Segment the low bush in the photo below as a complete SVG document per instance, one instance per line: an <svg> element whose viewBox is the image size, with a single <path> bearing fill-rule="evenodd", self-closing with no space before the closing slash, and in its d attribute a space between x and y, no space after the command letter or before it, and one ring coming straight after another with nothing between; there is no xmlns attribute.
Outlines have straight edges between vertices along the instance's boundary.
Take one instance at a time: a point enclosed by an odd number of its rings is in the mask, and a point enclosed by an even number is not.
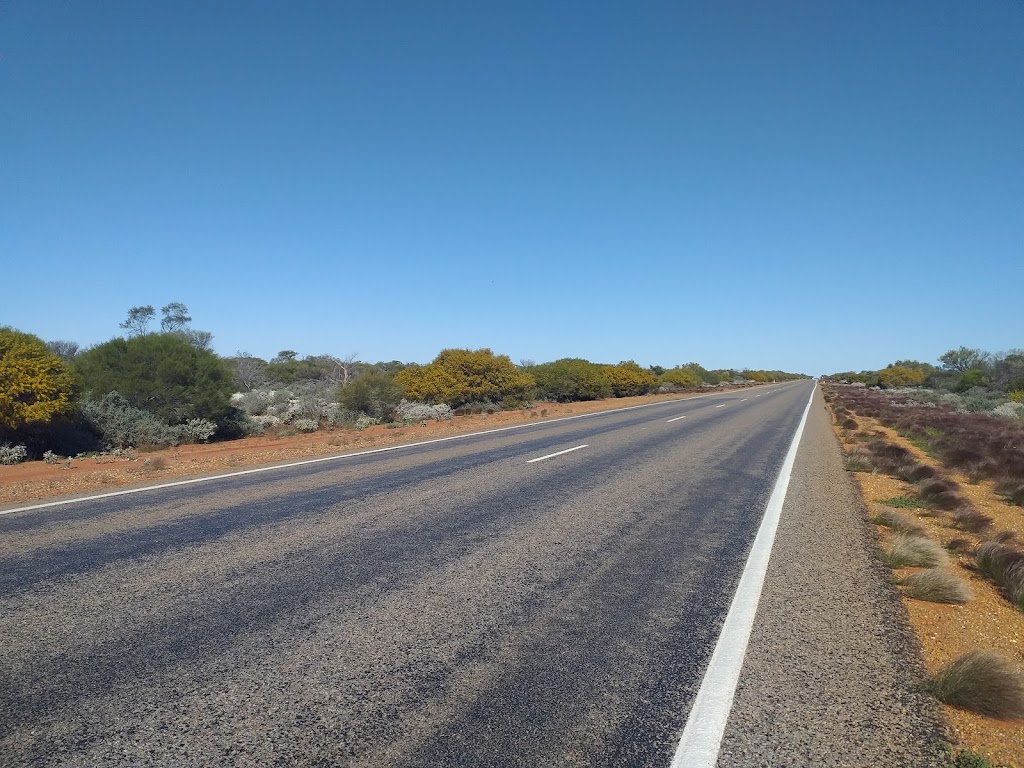
<svg viewBox="0 0 1024 768"><path fill-rule="evenodd" d="M453 417L453 410L446 404L433 405L420 402L413 402L402 399L395 410L396 419L407 424L425 421L450 421Z"/></svg>
<svg viewBox="0 0 1024 768"><path fill-rule="evenodd" d="M849 471L856 472L873 472L875 469L873 454L865 448L860 447L856 447L845 456L844 461L845 468Z"/></svg>
<svg viewBox="0 0 1024 768"><path fill-rule="evenodd" d="M1013 605L1020 610L1024 610L1024 552L1017 548L1013 538L995 538L984 543L976 549L975 560L978 571L998 585Z"/></svg>
<svg viewBox="0 0 1024 768"><path fill-rule="evenodd" d="M944 703L990 717L1009 720L1024 720L1024 676L1016 666L995 652L986 650L975 650L962 655L951 663L930 681L929 687L934 696Z"/></svg>
<svg viewBox="0 0 1024 768"><path fill-rule="evenodd" d="M13 465L24 462L27 458L28 454L27 448L23 445L12 445L4 444L0 446L0 465Z"/></svg>
<svg viewBox="0 0 1024 768"><path fill-rule="evenodd" d="M291 425L297 432L304 433L309 433L316 432L318 428L318 423L312 419L304 418L299 418L292 420Z"/></svg>
<svg viewBox="0 0 1024 768"><path fill-rule="evenodd" d="M47 450L42 457L43 461L48 464L59 464L66 461L66 457L55 453L52 451Z"/></svg>
<svg viewBox="0 0 1024 768"><path fill-rule="evenodd" d="M972 596L968 585L951 572L943 568L929 568L929 569L911 574L901 581L907 595L912 598L925 601L950 604L964 603L970 600Z"/></svg>
<svg viewBox="0 0 1024 768"><path fill-rule="evenodd" d="M847 418L843 420L841 425L843 429L849 430L853 431L859 429L859 423L855 419L851 418Z"/></svg>
<svg viewBox="0 0 1024 768"><path fill-rule="evenodd" d="M922 481L919 485L918 496L930 507L941 510L950 511L963 507L966 501L956 493L957 485L949 481L934 478Z"/></svg>
<svg viewBox="0 0 1024 768"><path fill-rule="evenodd" d="M185 441L192 443L206 442L218 430L218 425L209 419L196 419L191 419L181 426L182 435Z"/></svg>
<svg viewBox="0 0 1024 768"><path fill-rule="evenodd" d="M902 465L897 469L897 477L911 483L918 483L924 480L935 478L938 471L929 465L913 462L908 464Z"/></svg>
<svg viewBox="0 0 1024 768"><path fill-rule="evenodd" d="M945 565L948 559L946 552L940 545L930 539L918 535L897 533L894 537L886 557L887 563L894 568L900 568L909 566L918 567L933 567Z"/></svg>

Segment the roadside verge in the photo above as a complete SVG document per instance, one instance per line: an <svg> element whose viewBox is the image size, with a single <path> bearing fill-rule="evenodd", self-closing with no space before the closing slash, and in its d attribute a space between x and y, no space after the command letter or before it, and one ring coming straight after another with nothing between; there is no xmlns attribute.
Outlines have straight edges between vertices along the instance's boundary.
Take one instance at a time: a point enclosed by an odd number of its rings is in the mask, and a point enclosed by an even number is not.
<svg viewBox="0 0 1024 768"><path fill-rule="evenodd" d="M831 766L948 766L948 746L940 706L919 689L924 676L919 644L909 627L907 614L885 568L876 560L874 539L859 496L845 470L820 389L815 394L797 456L733 706L719 754L718 766L800 765Z"/></svg>

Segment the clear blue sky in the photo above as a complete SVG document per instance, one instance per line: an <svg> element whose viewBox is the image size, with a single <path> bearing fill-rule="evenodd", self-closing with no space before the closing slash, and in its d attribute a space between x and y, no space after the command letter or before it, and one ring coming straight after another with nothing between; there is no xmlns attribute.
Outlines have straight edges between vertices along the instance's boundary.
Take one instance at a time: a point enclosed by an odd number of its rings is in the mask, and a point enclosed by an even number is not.
<svg viewBox="0 0 1024 768"><path fill-rule="evenodd" d="M1024 3L1020 0L593 3L589 2L167 2L16 0L0 4L0 324L86 346L110 339L131 305L184 302L221 355L243 350L268 358L280 350L426 362L444 347L481 347L540 362L566 356L669 366L693 360L714 367L767 367L812 373L879 367L901 357L933 360L947 348L966 345L994 351L1024 346Z"/></svg>

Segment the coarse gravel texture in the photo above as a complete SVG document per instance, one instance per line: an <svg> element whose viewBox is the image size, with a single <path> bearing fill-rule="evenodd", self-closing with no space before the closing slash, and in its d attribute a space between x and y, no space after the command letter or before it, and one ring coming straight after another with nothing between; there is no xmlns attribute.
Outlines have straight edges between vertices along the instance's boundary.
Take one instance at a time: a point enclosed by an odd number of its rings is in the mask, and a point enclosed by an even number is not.
<svg viewBox="0 0 1024 768"><path fill-rule="evenodd" d="M815 398L796 460L748 650L718 762L721 768L744 766L949 766L950 757L941 707L919 688L925 676L920 649L888 570L877 561L875 536L866 521L864 505L843 466L840 451L819 391Z"/></svg>

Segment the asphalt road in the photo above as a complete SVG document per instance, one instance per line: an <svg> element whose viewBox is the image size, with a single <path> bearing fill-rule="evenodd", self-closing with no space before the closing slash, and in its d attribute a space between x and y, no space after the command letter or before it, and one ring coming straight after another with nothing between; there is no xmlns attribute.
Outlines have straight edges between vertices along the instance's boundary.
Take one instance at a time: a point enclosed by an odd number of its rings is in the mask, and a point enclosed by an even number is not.
<svg viewBox="0 0 1024 768"><path fill-rule="evenodd" d="M0 516L0 765L617 766L668 765L786 450L812 390L808 381L539 424L483 435L255 474Z"/></svg>

